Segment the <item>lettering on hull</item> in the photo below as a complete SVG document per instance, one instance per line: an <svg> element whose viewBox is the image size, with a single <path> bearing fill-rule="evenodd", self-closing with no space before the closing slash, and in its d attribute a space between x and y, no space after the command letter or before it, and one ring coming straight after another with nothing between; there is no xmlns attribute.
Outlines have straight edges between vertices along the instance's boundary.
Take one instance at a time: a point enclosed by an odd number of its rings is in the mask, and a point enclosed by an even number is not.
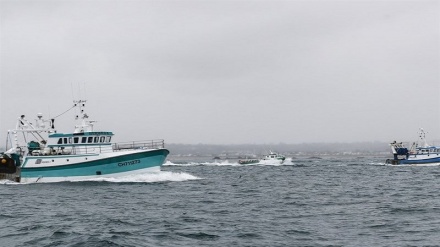
<svg viewBox="0 0 440 247"><path fill-rule="evenodd" d="M127 166L138 164L140 163L140 160L133 160L131 161L124 162L118 163L119 168L120 167Z"/></svg>

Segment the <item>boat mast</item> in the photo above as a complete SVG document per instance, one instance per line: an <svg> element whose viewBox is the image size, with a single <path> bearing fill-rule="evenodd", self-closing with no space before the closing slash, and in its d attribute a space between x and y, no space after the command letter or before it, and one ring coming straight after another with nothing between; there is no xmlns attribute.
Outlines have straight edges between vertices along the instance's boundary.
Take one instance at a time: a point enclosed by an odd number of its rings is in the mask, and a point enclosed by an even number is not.
<svg viewBox="0 0 440 247"><path fill-rule="evenodd" d="M38 119L36 121L36 127L28 120L25 117L25 115L21 115L17 120L16 126L14 130L8 130L8 138L11 142L11 151L16 148L16 150L20 149L20 145L19 138L18 134L19 132L23 134L23 138L26 142L26 133L31 134L39 143L44 145L47 141L41 136L40 132L49 132L52 130L46 128L45 122L49 122L43 119L41 113L37 114ZM5 146L8 147L8 142Z"/></svg>
<svg viewBox="0 0 440 247"><path fill-rule="evenodd" d="M430 147L429 146L429 145L426 140L426 133L423 128L420 128L419 131L419 137L422 144L424 148Z"/></svg>
<svg viewBox="0 0 440 247"><path fill-rule="evenodd" d="M78 108L79 112L80 113L74 117L77 122L80 121L80 125L75 125L75 128L74 133L78 133L89 132L93 131L93 123L97 121L89 120L88 119L89 117L85 111L85 104L88 100L74 100L73 103L74 103L74 107Z"/></svg>

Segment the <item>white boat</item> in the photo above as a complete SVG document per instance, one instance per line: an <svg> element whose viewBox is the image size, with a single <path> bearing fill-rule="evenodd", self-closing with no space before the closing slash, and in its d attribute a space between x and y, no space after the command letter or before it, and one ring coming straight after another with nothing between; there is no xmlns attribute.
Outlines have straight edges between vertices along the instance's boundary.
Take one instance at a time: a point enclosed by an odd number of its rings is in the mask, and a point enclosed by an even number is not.
<svg viewBox="0 0 440 247"><path fill-rule="evenodd" d="M71 133L58 133L54 126L54 119L45 120L41 114L37 115L36 123L32 124L23 114L18 120L15 129L8 131L7 151L0 155L0 178L25 183L71 181L97 178L102 177L117 177L143 173L151 171L159 171L169 152L164 146L164 140L157 140L122 143L111 143L114 134L110 131L93 131L95 121L89 120L89 116L85 112L85 100L77 100L71 109L78 109L80 114L75 117L79 123Z"/></svg>
<svg viewBox="0 0 440 247"><path fill-rule="evenodd" d="M285 158L286 157L278 153L271 151L270 150L269 154L265 155L261 161L261 162L268 163L278 163L282 164L284 162Z"/></svg>
<svg viewBox="0 0 440 247"><path fill-rule="evenodd" d="M393 159L387 159L386 162L387 164L396 165L440 165L440 146L433 146L428 144L426 140L426 134L424 130L420 128L419 134L420 142L413 142L410 147L401 142L394 142L390 144L392 153L393 155Z"/></svg>

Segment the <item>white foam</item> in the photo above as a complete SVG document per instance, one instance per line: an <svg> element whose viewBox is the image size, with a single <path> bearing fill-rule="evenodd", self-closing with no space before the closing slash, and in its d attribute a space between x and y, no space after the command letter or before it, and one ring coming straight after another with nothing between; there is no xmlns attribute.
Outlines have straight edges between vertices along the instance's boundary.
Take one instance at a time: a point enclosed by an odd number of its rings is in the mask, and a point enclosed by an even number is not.
<svg viewBox="0 0 440 247"><path fill-rule="evenodd" d="M201 163L202 165L215 166L237 166L241 165L237 162L229 162L229 160L225 160L223 161L207 162Z"/></svg>
<svg viewBox="0 0 440 247"><path fill-rule="evenodd" d="M156 172L142 173L144 174L129 175L117 177L106 176L106 177L85 178L77 179L71 178L73 179L67 179L63 181L56 181L59 182L87 182L93 181L98 182L131 183L148 183L163 182L172 181L176 182L194 180L202 179L201 178L194 176L190 174L181 172L161 171L154 171ZM8 180L0 180L0 185L28 184L30 184L33 182L27 183L22 182L20 183ZM52 182L42 182L45 183L54 183Z"/></svg>
<svg viewBox="0 0 440 247"><path fill-rule="evenodd" d="M172 163L171 161L167 161L164 165L165 166L202 166L200 165L207 166L239 166L241 165L237 163L239 162L229 162L228 160L224 160L224 161L203 162L197 162L179 163Z"/></svg>
<svg viewBox="0 0 440 247"><path fill-rule="evenodd" d="M187 173L180 172L162 171L147 173L127 176L117 177L103 177L90 179L78 180L76 181L97 181L114 182L116 183L120 182L127 183L133 182L131 183L152 183L156 182L177 181L175 182L181 181L185 181L201 179L201 178L192 175Z"/></svg>
<svg viewBox="0 0 440 247"><path fill-rule="evenodd" d="M178 163L174 163L170 161L168 161L163 165L166 166L182 166L186 167L191 166L294 166L295 164L291 158L287 158L284 162L280 163L282 162L278 160L262 160L261 159L259 163L243 164L239 164L238 161L232 162L228 160L220 160L222 161L217 160L210 162L198 162Z"/></svg>
<svg viewBox="0 0 440 247"><path fill-rule="evenodd" d="M388 164L381 162L373 162L369 163L369 165L378 166L384 166L388 165Z"/></svg>
<svg viewBox="0 0 440 247"><path fill-rule="evenodd" d="M0 180L0 184L2 185L9 184L7 185L12 184L21 184L10 180L5 179L1 179L3 180Z"/></svg>

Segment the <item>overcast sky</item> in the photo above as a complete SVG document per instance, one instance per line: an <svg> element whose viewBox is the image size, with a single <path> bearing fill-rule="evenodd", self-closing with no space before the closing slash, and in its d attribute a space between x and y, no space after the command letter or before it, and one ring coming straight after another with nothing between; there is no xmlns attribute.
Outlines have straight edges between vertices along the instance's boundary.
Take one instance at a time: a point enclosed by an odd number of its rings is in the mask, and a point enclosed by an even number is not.
<svg viewBox="0 0 440 247"><path fill-rule="evenodd" d="M336 142L415 140L419 126L429 131L428 139L440 139L440 1L250 1L215 0L149 1L85 1L37 1L0 0L1 27L0 32L0 119L0 137L3 145L6 131L14 127L17 118L22 114L33 120L38 112L52 118L71 107L73 98L86 97L88 101L88 113L97 123L95 129L114 131L119 141L161 139L169 143L199 143L210 144ZM74 112L70 112L55 120L60 133L71 131Z"/></svg>

